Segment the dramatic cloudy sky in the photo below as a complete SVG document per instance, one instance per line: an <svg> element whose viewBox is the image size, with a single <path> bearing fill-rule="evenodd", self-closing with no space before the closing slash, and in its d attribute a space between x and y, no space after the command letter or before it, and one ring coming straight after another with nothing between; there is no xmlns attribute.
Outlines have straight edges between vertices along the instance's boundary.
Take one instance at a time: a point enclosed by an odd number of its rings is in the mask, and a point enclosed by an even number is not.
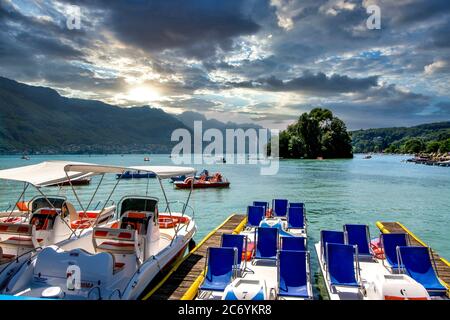
<svg viewBox="0 0 450 320"><path fill-rule="evenodd" d="M450 0L444 0L225 0L157 0L153 1L141 0L118 1L102 0L0 0L0 75L23 82L53 87L63 95L101 100L126 107L147 104L174 113L190 110L203 113L208 117L239 122L254 122L271 128L283 128L302 113L316 106L330 107L351 129L409 125L450 119ZM381 30L371 30L366 27L367 6L377 4L381 10ZM80 29L68 29L66 22L73 5L79 6L81 12Z"/></svg>

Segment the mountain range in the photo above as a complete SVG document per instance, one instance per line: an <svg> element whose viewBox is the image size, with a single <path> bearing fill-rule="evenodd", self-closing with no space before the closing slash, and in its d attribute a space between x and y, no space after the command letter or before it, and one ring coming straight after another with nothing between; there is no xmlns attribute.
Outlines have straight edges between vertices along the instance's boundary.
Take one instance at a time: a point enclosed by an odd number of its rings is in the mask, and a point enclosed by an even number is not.
<svg viewBox="0 0 450 320"><path fill-rule="evenodd" d="M203 114L189 111L176 115L165 112L161 109L145 106L126 108L111 105L98 101L64 97L52 88L32 86L9 79L0 76L0 154L45 153L169 153L176 142L171 142L171 134L175 129L183 128L192 132L195 121L202 121L203 130L214 128L221 130L240 128L244 129L253 128L258 129L263 127L255 124L239 124L232 122L222 122L216 119L207 119ZM359 130L351 132L354 153L383 151L392 144L399 144L409 138L419 138L425 141L439 141L450 138L450 122L441 122L410 127L400 127Z"/></svg>
<svg viewBox="0 0 450 320"><path fill-rule="evenodd" d="M0 153L6 154L11 153L168 153L176 142L171 142L171 134L175 129L182 128L192 131L194 120L204 120L204 130L213 127L223 130L227 128L235 128L240 125L231 122L223 123L214 119L207 120L203 115L195 112L185 112L178 116L167 113L160 109L146 106L127 108L118 107L98 101L63 97L51 88L31 86L5 78L0 77Z"/></svg>

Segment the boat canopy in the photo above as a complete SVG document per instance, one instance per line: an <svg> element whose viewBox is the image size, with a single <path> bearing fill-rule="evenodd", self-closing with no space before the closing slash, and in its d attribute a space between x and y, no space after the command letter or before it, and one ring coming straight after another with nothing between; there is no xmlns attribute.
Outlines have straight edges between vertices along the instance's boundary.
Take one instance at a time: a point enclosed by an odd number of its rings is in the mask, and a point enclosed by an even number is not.
<svg viewBox="0 0 450 320"><path fill-rule="evenodd" d="M174 176L185 175L191 175L195 174L196 170L191 167L167 166L132 166L128 167L118 166L101 165L91 164L68 164L65 169L70 172L73 171L79 172L87 174L96 174L111 173L120 174L126 171L142 171L154 173L161 179L166 179Z"/></svg>
<svg viewBox="0 0 450 320"><path fill-rule="evenodd" d="M36 164L8 169L0 170L0 179L24 182L31 184L37 187L42 187L60 183L67 181L68 177L72 180L78 179L89 176L90 174L83 172L65 171L65 167L69 164L75 164L75 162L59 161L47 161Z"/></svg>
<svg viewBox="0 0 450 320"><path fill-rule="evenodd" d="M126 171L133 170L137 170L151 172L155 173L159 178L164 179L179 175L188 175L195 174L196 170L190 167L162 166L137 166L129 167L105 165L101 165L89 163L64 161L46 161L38 164L31 165L8 169L0 170L0 179L18 181L29 183L37 187L43 187L64 182L69 179L74 180L94 175L108 173L116 173L120 174Z"/></svg>

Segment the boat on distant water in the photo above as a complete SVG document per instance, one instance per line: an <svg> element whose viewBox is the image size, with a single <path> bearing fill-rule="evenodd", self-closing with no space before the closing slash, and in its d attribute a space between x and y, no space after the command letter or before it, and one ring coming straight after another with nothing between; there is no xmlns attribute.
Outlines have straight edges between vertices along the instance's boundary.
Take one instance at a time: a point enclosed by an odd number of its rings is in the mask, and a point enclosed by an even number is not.
<svg viewBox="0 0 450 320"><path fill-rule="evenodd" d="M27 155L22 155L21 159L26 160L30 160L30 157Z"/></svg>
<svg viewBox="0 0 450 320"><path fill-rule="evenodd" d="M371 155L367 155L362 158L364 159L372 159L372 156Z"/></svg>
<svg viewBox="0 0 450 320"><path fill-rule="evenodd" d="M91 181L91 178L89 177L84 177L86 178L81 178L77 179L69 180L55 184L49 186L71 186L69 185L76 186L89 185Z"/></svg>
<svg viewBox="0 0 450 320"><path fill-rule="evenodd" d="M299 202L290 202L286 199L273 199L271 209L268 202L258 201L247 207L247 224L235 234L222 234L220 246L208 248L205 270L205 275L199 288L197 300L306 300L313 299L312 282L310 267L310 256L307 250L307 237L305 211L304 204Z"/></svg>
<svg viewBox="0 0 450 320"><path fill-rule="evenodd" d="M130 179L149 178L155 178L156 176L156 174L152 172L142 172L138 170L139 171L126 171L122 174L116 174L116 179Z"/></svg>
<svg viewBox="0 0 450 320"><path fill-rule="evenodd" d="M183 211L174 212L163 188L163 184L159 184L163 191L164 196L163 211L158 210L159 199L146 194L142 196L124 196L118 206L117 218L101 226L96 225L90 232L70 242L65 242L44 248L21 264L17 271L10 276L1 288L0 294L14 296L14 299L50 299L73 300L133 300L138 298L157 275L184 254L197 229L193 214L189 216L185 214L186 210L193 210L188 204L180 202ZM99 175L110 174L120 174L126 171L138 170L155 173L159 179L167 179L174 175L189 175L195 172L194 168L160 166L132 167L134 168L91 164L77 164L66 168L69 170L82 173L92 172ZM111 191L110 198L116 188Z"/></svg>
<svg viewBox="0 0 450 320"><path fill-rule="evenodd" d="M206 176L202 176L198 179L195 179L195 177L189 177L182 181L174 181L174 185L176 189L181 189L200 188L227 188L230 186L230 182L225 178L224 178L220 172L217 172L211 177L207 179Z"/></svg>
<svg viewBox="0 0 450 320"><path fill-rule="evenodd" d="M148 162L149 160L150 162L150 158L148 157L144 157L144 161Z"/></svg>

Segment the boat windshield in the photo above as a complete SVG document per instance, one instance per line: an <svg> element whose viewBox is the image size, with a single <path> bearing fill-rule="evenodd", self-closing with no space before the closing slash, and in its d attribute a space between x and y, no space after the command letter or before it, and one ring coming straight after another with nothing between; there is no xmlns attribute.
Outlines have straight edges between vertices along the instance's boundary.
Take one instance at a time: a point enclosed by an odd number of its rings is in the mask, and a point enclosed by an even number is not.
<svg viewBox="0 0 450 320"><path fill-rule="evenodd" d="M140 211L155 212L155 209L157 205L158 200L155 198L146 198L142 197L144 198L127 198L122 200L120 210L121 208L120 213L121 215L126 212L129 211Z"/></svg>
<svg viewBox="0 0 450 320"><path fill-rule="evenodd" d="M57 209L61 209L63 205L63 203L67 200L63 197L46 197L48 198L42 197L38 197L40 198L35 198L32 202L31 212L36 212L38 209L45 208L53 207Z"/></svg>

